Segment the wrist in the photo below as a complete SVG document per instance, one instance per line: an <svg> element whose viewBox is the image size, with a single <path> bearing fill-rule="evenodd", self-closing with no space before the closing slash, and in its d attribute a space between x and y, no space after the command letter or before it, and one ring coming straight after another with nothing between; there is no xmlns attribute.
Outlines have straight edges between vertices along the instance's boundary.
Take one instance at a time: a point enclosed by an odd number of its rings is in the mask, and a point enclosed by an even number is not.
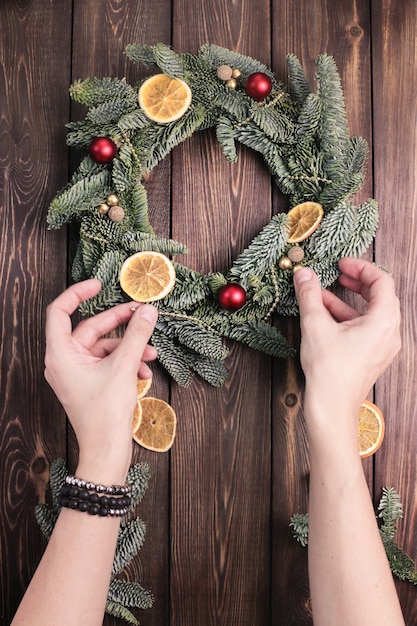
<svg viewBox="0 0 417 626"><path fill-rule="evenodd" d="M126 481L126 477L131 463L132 453L132 445L130 441L129 448L122 452L118 450L116 451L110 447L106 449L96 447L94 450L80 449L77 468L75 473L77 477L81 478L88 481L107 486L118 484L123 485Z"/></svg>

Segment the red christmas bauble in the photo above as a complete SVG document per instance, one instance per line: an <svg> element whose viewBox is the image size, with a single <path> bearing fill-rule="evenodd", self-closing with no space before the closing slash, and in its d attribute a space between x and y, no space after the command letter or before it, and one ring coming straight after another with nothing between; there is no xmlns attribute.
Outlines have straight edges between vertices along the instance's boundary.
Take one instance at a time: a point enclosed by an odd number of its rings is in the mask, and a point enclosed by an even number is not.
<svg viewBox="0 0 417 626"><path fill-rule="evenodd" d="M266 74L262 72L255 72L248 76L246 80L244 85L246 93L255 100L259 102L263 100L271 93L272 89L272 81L270 77Z"/></svg>
<svg viewBox="0 0 417 626"><path fill-rule="evenodd" d="M236 311L242 307L246 302L246 294L245 290L240 284L231 283L221 287L218 293L218 300L221 307L226 310L231 311Z"/></svg>
<svg viewBox="0 0 417 626"><path fill-rule="evenodd" d="M113 159L116 154L117 150L117 146L113 141L106 137L95 137L91 142L88 151L90 156L96 163L103 164L109 163Z"/></svg>

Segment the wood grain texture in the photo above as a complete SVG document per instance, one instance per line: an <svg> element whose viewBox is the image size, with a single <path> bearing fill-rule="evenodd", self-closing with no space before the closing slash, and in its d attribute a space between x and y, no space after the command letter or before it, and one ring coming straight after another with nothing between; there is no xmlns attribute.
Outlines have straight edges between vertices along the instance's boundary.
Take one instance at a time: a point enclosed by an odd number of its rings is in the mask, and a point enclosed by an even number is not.
<svg viewBox="0 0 417 626"><path fill-rule="evenodd" d="M132 83L155 70L130 63L122 53L128 42L172 44L174 50L195 53L203 43L212 42L249 55L271 66L279 80L287 81L286 53L299 55L313 86L316 55L325 52L334 56L342 78L351 133L365 136L371 148L367 179L356 201L372 196L381 202L381 222L375 245L367 255L394 271L403 310L403 351L375 388L375 399L386 415L387 431L383 447L364 467L376 502L383 484L396 487L404 501L405 517L399 527L399 541L413 556L417 555L415 360L416 334L415 318L416 268L414 241L417 208L415 75L417 6L414 0L308 0L230 0L59 0L10 0L0 3L0 169L0 275L3 305L0 312L1 353L0 386L0 624L8 624L45 546L33 517L33 506L45 497L50 461L63 454L73 467L77 453L74 437L67 438L63 412L42 379L45 305L65 287L76 240L74 232L46 232L45 217L49 200L65 182L78 157L65 149L65 122L83 117L85 110L69 102L68 89L71 80L93 76L125 76ZM172 383L157 364L150 394L168 400L178 413L178 435L171 453L159 455L134 446L134 459L149 462L153 478L137 513L147 524L147 538L141 552L126 574L153 591L155 602L152 610L136 612L142 626L312 626L305 550L290 537L289 516L307 510L308 465L302 408L303 377L298 360L272 360L245 347L233 345L227 363L230 375L225 387L216 390L196 379L187 390ZM237 165L226 162L213 133L207 130L185 142L156 168L146 181L152 225L159 234L172 237L188 245L187 265L201 271L225 270L275 212L286 210L288 201L275 190L261 160L251 151L239 147ZM416 589L405 583L398 586L408 626L417 624ZM300 342L298 319L275 320L294 347ZM106 626L124 623L105 617Z"/></svg>
<svg viewBox="0 0 417 626"><path fill-rule="evenodd" d="M376 460L376 491L380 492L383 485L395 486L404 504L404 521L400 523L398 537L401 545L414 557L417 553L417 495L415 486L417 471L417 419L415 396L417 384L416 351L416 285L417 263L415 249L415 237L417 226L416 152L417 138L417 107L415 93L417 46L415 25L417 21L417 4L411 0L406 0L400 4L386 0L373 3L373 75L374 163L375 193L381 203L381 220L376 245L376 261L392 270L401 302L403 348L393 365L376 385L376 399L386 418L387 431L384 445ZM416 590L405 583L398 586L408 626L417 623Z"/></svg>
<svg viewBox="0 0 417 626"><path fill-rule="evenodd" d="M48 233L45 224L45 211L54 190L66 183L66 152L58 149L65 137L64 126L68 109L67 84L69 77L69 61L66 65L55 62L54 51L59 47L67 60L70 53L70 29L65 27L70 15L64 2L61 8L40 2L7 2L0 5L1 45L0 91L1 95L0 160L1 164L0 201L0 272L2 303L0 316L1 356L0 389L0 558L1 565L0 588L1 624L8 624L43 552L44 542L34 518L34 506L38 500L44 500L48 477L49 460L65 452L65 422L62 413L43 380L44 314L46 303L65 286L66 258L65 233Z"/></svg>

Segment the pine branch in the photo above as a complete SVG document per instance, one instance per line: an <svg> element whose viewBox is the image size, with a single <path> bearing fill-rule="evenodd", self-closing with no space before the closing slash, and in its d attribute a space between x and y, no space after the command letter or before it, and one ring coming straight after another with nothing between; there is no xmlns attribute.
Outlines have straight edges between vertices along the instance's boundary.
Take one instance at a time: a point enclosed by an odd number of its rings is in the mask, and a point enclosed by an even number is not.
<svg viewBox="0 0 417 626"><path fill-rule="evenodd" d="M254 275L263 276L268 269L277 263L282 254L286 244L287 235L285 227L286 221L286 214L279 214L274 216L268 225L256 236L248 247L234 262L232 267L229 272L228 278L233 281L238 281L245 289L248 285L250 275Z"/></svg>
<svg viewBox="0 0 417 626"><path fill-rule="evenodd" d="M291 517L290 522L290 526L292 530L293 537L305 548L308 544L308 540L309 520L308 513L303 514L297 513Z"/></svg>
<svg viewBox="0 0 417 626"><path fill-rule="evenodd" d="M129 582L113 578L110 584L108 596L109 600L127 607L142 609L147 609L152 607L154 599L151 593L143 588L139 583Z"/></svg>
<svg viewBox="0 0 417 626"><path fill-rule="evenodd" d="M292 93L300 105L303 105L311 90L303 68L298 58L293 54L288 54L286 59L289 70L289 76Z"/></svg>
<svg viewBox="0 0 417 626"><path fill-rule="evenodd" d="M322 102L322 120L319 128L320 148L323 155L324 168L326 173L332 180L336 181L343 177L345 173L349 151L349 132L342 88L340 78L333 58L326 55L320 55L316 61L318 70L317 74L318 84L317 92Z"/></svg>
<svg viewBox="0 0 417 626"><path fill-rule="evenodd" d="M116 550L112 568L112 574L113 576L120 573L132 560L139 552L144 542L146 534L146 525L141 519L135 519L121 526L118 537Z"/></svg>
<svg viewBox="0 0 417 626"><path fill-rule="evenodd" d="M131 611L130 611L122 605L113 601L107 600L105 610L107 614L118 619L122 619L126 622L135 626L139 626L139 623Z"/></svg>
<svg viewBox="0 0 417 626"><path fill-rule="evenodd" d="M127 477L127 482L131 487L131 504L133 508L141 501L145 492L148 487L151 474L150 466L146 463L142 462L141 463L137 463L129 469Z"/></svg>

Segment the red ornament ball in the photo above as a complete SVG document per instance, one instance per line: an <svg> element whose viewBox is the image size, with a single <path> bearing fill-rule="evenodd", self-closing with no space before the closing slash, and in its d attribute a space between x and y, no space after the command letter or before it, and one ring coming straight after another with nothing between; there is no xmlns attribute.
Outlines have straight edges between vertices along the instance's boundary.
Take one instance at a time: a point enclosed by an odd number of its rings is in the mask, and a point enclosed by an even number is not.
<svg viewBox="0 0 417 626"><path fill-rule="evenodd" d="M90 156L96 163L103 164L109 163L113 159L116 154L117 150L117 146L113 141L106 137L95 137L91 142L88 151Z"/></svg>
<svg viewBox="0 0 417 626"><path fill-rule="evenodd" d="M255 100L259 102L263 100L271 93L273 84L271 78L266 74L262 72L255 72L248 76L246 80L244 85L246 93Z"/></svg>
<svg viewBox="0 0 417 626"><path fill-rule="evenodd" d="M218 300L221 307L226 310L231 311L236 311L242 307L243 307L246 302L246 294L245 290L240 284L231 283L221 287L218 293Z"/></svg>

